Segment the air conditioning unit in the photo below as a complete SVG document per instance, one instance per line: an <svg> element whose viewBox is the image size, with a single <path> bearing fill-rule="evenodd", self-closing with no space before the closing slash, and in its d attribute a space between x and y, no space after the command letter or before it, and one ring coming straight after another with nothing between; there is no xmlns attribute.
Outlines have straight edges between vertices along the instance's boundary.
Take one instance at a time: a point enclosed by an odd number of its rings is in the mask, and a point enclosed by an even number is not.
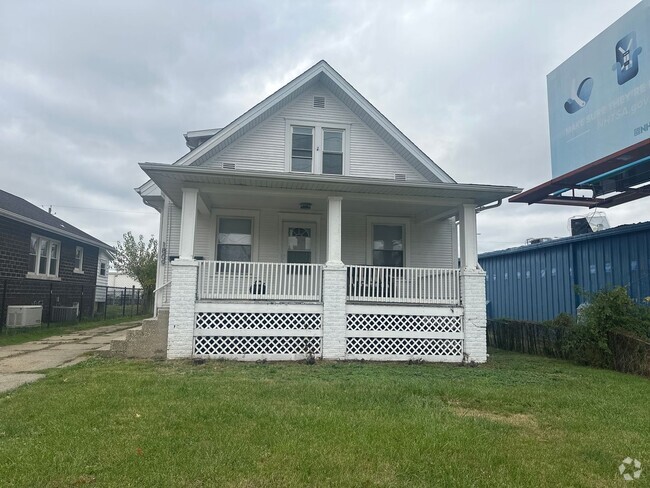
<svg viewBox="0 0 650 488"><path fill-rule="evenodd" d="M8 306L7 320L6 325L8 328L27 327L40 326L42 317L43 307L42 305L22 305L18 306Z"/></svg>

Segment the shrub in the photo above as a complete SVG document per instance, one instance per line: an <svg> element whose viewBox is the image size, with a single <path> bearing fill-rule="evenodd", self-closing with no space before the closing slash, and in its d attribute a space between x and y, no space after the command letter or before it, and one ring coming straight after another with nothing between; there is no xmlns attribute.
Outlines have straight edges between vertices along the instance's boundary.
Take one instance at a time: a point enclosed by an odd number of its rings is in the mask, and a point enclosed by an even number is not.
<svg viewBox="0 0 650 488"><path fill-rule="evenodd" d="M650 315L645 307L640 306L633 301L624 287L618 287L608 290L602 290L591 294L583 293L588 299L588 305L582 309L580 319L569 335L565 345L568 354L578 362L600 367L613 367L614 355L610 343L613 332L624 331L642 337L647 337L650 330Z"/></svg>

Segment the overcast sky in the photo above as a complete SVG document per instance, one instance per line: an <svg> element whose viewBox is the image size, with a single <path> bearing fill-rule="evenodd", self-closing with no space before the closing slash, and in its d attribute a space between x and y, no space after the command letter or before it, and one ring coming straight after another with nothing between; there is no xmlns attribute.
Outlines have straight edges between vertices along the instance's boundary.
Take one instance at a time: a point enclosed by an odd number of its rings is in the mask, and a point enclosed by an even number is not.
<svg viewBox="0 0 650 488"><path fill-rule="evenodd" d="M113 246L126 231L157 235L158 213L143 204L133 189L147 180L136 163L145 161L171 163L187 152L182 132L223 126L323 58L458 182L512 185L529 188L551 177L545 75L636 4L636 0L552 0L340 1L176 1L0 1L0 188L44 206L52 205L56 215ZM479 250L484 251L520 245L529 237L566 236L568 217L588 211L578 208L506 204L479 215ZM648 198L606 211L612 225L648 220Z"/></svg>

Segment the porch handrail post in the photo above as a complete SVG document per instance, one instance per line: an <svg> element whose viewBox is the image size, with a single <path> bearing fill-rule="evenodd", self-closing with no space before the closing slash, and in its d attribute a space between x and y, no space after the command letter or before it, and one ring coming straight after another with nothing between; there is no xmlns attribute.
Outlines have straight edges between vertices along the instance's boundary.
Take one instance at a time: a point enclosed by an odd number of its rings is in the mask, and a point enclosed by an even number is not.
<svg viewBox="0 0 650 488"><path fill-rule="evenodd" d="M342 221L342 197L338 196L328 196L327 246L327 254L326 267L342 267L343 263L341 259L341 253L342 231L341 227Z"/></svg>
<svg viewBox="0 0 650 488"><path fill-rule="evenodd" d="M180 238L179 255L180 259L185 259L189 260L193 259L194 253L194 244L196 224L198 197L198 189L192 188L183 188L182 206L181 213L181 221Z"/></svg>

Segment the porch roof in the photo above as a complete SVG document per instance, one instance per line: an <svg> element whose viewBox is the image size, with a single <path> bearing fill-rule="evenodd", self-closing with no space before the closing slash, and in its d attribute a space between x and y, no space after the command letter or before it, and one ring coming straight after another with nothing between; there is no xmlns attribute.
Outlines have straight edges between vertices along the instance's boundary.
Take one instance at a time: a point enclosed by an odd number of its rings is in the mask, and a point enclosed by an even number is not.
<svg viewBox="0 0 650 488"><path fill-rule="evenodd" d="M400 182L383 179L360 179L354 177L255 171L238 171L190 166L182 166L154 163L141 163L140 167L175 205L181 206L183 187L228 186L262 188L273 190L311 191L328 195L350 196L357 195L376 196L378 200L385 196L398 197L406 201L425 201L430 199L431 203L453 205L467 203L481 206L503 199L521 192L521 187L452 183L422 182Z"/></svg>

